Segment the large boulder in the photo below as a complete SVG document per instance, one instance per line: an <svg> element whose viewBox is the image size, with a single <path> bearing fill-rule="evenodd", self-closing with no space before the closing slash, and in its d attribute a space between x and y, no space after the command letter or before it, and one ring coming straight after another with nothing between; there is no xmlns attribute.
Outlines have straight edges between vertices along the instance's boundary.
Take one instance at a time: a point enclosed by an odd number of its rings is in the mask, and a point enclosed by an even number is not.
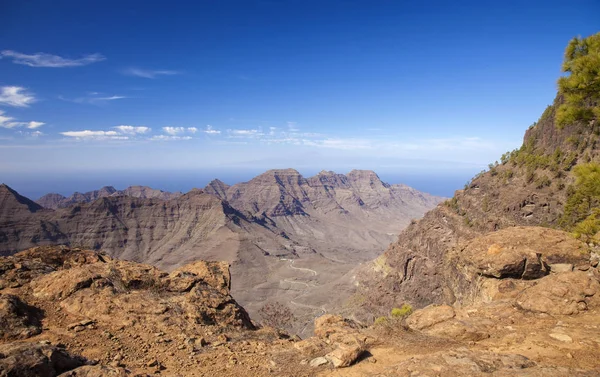
<svg viewBox="0 0 600 377"><path fill-rule="evenodd" d="M27 338L40 333L42 330L40 320L42 314L40 310L25 303L17 296L6 294L0 294L0 339L5 340L20 339Z"/></svg>
<svg viewBox="0 0 600 377"><path fill-rule="evenodd" d="M415 330L421 330L432 327L437 324L455 318L455 311L450 305L430 305L413 313L407 318L406 323L409 328Z"/></svg>
<svg viewBox="0 0 600 377"><path fill-rule="evenodd" d="M551 314L556 315L568 315L577 314L590 308L598 307L600 303L600 284L596 278L587 272L578 271L574 272L553 275L543 278L535 285L523 291L516 299L516 303L521 309L534 312Z"/></svg>
<svg viewBox="0 0 600 377"><path fill-rule="evenodd" d="M477 341L490 337L487 329L490 324L485 321L477 318L457 319L455 311L451 306L445 305L431 305L423 309L416 311L407 318L406 324L411 330L420 331L433 336L454 339Z"/></svg>
<svg viewBox="0 0 600 377"><path fill-rule="evenodd" d="M81 357L72 355L62 349L50 345L35 343L9 343L0 345L0 377L53 377L86 364L87 360Z"/></svg>
<svg viewBox="0 0 600 377"><path fill-rule="evenodd" d="M445 279L451 299L463 305L490 300L490 294L485 289L495 284L487 284L486 280L512 279L519 280L530 280L542 278L551 272L551 266L569 265L587 268L590 264L590 253L587 245L573 238L570 234L558 230L540 227L511 227L475 238L459 245L448 252L445 259L446 268L444 273Z"/></svg>
<svg viewBox="0 0 600 377"><path fill-rule="evenodd" d="M323 350L323 342L333 346L333 350L324 356L328 360L337 368L346 367L355 362L366 349L366 337L361 334L359 330L362 326L356 322L337 315L326 314L316 319L314 332L316 339L312 338L302 342L306 342L306 350L320 346Z"/></svg>

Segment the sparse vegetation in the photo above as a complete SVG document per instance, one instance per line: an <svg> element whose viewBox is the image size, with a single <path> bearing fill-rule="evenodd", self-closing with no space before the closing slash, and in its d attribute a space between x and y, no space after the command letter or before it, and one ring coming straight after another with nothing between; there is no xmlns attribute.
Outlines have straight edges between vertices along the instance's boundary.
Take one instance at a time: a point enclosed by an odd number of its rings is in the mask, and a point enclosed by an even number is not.
<svg viewBox="0 0 600 377"><path fill-rule="evenodd" d="M591 240L596 234L600 228L600 211L598 207L600 206L600 164L596 163L589 163L576 166L573 170L576 179L574 184L568 188L567 195L567 200L564 206L564 212L559 224L565 228L573 231L576 237L585 239L587 241Z"/></svg>
<svg viewBox="0 0 600 377"><path fill-rule="evenodd" d="M390 314L392 318L401 318L405 317L409 315L413 312L413 309L411 305L406 303L401 306L401 308L394 308L392 309Z"/></svg>
<svg viewBox="0 0 600 377"><path fill-rule="evenodd" d="M278 302L274 302L272 303L268 303L264 305L259 309L259 313L262 320L262 324L276 328L286 329L295 321L295 317L290 309L286 306Z"/></svg>

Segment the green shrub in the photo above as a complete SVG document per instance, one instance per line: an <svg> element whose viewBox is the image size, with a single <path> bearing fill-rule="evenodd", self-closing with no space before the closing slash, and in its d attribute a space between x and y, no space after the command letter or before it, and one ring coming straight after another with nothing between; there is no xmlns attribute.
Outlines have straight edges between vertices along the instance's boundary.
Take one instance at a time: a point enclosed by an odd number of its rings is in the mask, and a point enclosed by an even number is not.
<svg viewBox="0 0 600 377"><path fill-rule="evenodd" d="M407 316L412 313L413 309L411 305L407 304L403 304L401 308L394 308L392 309L390 314L392 318L402 318Z"/></svg>
<svg viewBox="0 0 600 377"><path fill-rule="evenodd" d="M374 325L383 325L387 324L388 320L388 318L384 316L382 316L377 318L376 318L374 322Z"/></svg>

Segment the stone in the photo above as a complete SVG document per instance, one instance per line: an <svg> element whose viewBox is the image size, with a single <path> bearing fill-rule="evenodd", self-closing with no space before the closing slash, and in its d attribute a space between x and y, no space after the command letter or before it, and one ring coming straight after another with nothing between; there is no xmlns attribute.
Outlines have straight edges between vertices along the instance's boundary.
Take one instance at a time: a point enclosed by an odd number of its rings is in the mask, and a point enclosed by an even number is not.
<svg viewBox="0 0 600 377"><path fill-rule="evenodd" d="M323 357L319 357L312 359L309 363L309 365L312 367L316 367L330 363L329 362L329 360L327 358Z"/></svg>
<svg viewBox="0 0 600 377"><path fill-rule="evenodd" d="M325 358L331 362L335 368L340 368L350 366L362 354L364 350L364 346L357 342L353 344L346 344L342 343L338 345L336 349L326 355Z"/></svg>
<svg viewBox="0 0 600 377"><path fill-rule="evenodd" d="M596 279L581 271L570 272L572 273L554 274L539 280L538 284L526 289L516 297L516 302L517 306L524 310L555 315L568 315L577 314L590 308L598 307L600 303L600 299L598 293L600 290L600 284Z"/></svg>
<svg viewBox="0 0 600 377"><path fill-rule="evenodd" d="M407 318L406 323L409 328L413 330L422 330L430 327L434 325L451 319L455 317L455 311L450 305L430 305L413 313Z"/></svg>
<svg viewBox="0 0 600 377"><path fill-rule="evenodd" d="M551 274L552 273L562 273L569 272L573 271L573 266L572 264L562 263L554 263L556 264L551 264L549 265Z"/></svg>
<svg viewBox="0 0 600 377"><path fill-rule="evenodd" d="M87 359L77 356L73 356L64 350L54 346L37 343L8 343L0 345L0 375L5 376L16 376L31 377L35 376L44 377L52 377L84 365L88 363Z"/></svg>
<svg viewBox="0 0 600 377"><path fill-rule="evenodd" d="M549 336L554 339L564 342L571 343L573 342L573 339L568 335L561 333L553 333L549 334Z"/></svg>
<svg viewBox="0 0 600 377"><path fill-rule="evenodd" d="M10 340L13 339L24 339L38 334L42 332L42 328L40 320L41 316L41 310L25 303L18 296L7 294L0 294L0 339Z"/></svg>

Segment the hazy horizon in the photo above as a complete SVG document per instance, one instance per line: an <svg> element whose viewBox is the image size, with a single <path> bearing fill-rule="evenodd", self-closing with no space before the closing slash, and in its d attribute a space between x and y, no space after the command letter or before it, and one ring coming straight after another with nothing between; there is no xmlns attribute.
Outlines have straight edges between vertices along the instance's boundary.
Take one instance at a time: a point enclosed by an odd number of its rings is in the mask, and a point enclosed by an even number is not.
<svg viewBox="0 0 600 377"><path fill-rule="evenodd" d="M0 183L5 183L22 195L34 200L48 193L58 193L65 196L69 196L75 192L86 192L96 190L106 186L112 186L119 190L135 185L147 186L165 191L173 192L177 191L186 192L194 188L204 188L212 179L218 179L230 185L248 181L268 169L215 169L213 170L155 171L127 171L81 172L76 175L66 175L57 173L32 175L20 173L0 175ZM372 170L376 172L382 181L391 184L405 184L423 192L439 196L451 197L455 190L462 189L464 185L475 174L479 171L474 168L465 168L461 174L438 172L434 175L421 174L417 171L375 170L362 167L363 170ZM346 174L352 169L296 169L305 177L314 176L322 170L332 170L337 173Z"/></svg>

